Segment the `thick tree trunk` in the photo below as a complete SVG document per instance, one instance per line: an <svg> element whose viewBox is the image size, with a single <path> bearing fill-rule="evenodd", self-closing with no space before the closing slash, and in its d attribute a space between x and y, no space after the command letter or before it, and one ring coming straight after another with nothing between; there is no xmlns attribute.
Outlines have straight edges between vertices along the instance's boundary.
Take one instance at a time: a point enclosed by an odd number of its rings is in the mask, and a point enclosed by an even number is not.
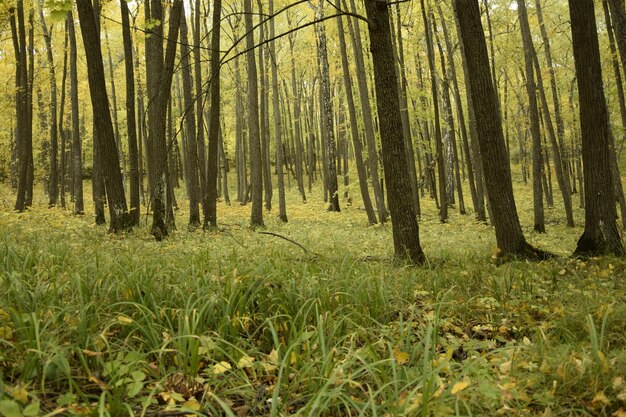
<svg viewBox="0 0 626 417"><path fill-rule="evenodd" d="M454 0L453 4L459 27L459 35L465 51L469 78L470 82L467 87L472 98L476 117L481 155L488 194L493 210L493 217L498 247L501 255L527 256L543 258L546 254L533 248L526 242L520 225L514 198L510 170L506 162L507 154L494 86L489 71L489 59L478 4L475 0Z"/></svg>
<svg viewBox="0 0 626 417"><path fill-rule="evenodd" d="M420 244L418 223L409 197L411 190L407 175L408 170L405 145L402 131L397 128L401 125L400 117L398 83L395 72L392 36L389 21L389 12L387 2L383 3L373 0L365 0L366 11L369 22L370 48L372 54L375 80L376 93L382 145L384 170L388 193L388 197L392 220L392 227L395 253L398 258L408 260L415 264L421 264L426 260Z"/></svg>
<svg viewBox="0 0 626 417"><path fill-rule="evenodd" d="M569 0L572 37L579 96L580 121L582 133L582 146L585 192L585 229L577 244L574 255L592 255L610 253L624 256L625 250L616 223L617 216L614 199L613 179L611 173L609 117L604 94L600 56L593 0Z"/></svg>
<svg viewBox="0 0 626 417"><path fill-rule="evenodd" d="M103 165L104 180L107 191L110 219L110 231L114 232L128 230L131 226L131 220L128 211L124 192L122 175L120 170L116 144L107 96L101 48L92 6L90 0L77 0L77 7L81 24L81 30L87 58L88 76L93 114L97 130L95 138L99 143Z"/></svg>

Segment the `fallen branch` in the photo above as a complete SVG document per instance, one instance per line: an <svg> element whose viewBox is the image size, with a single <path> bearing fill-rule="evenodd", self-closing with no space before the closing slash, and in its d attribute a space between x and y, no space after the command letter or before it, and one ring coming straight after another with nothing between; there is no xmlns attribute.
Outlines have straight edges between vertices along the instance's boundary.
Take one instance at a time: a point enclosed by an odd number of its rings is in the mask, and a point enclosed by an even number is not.
<svg viewBox="0 0 626 417"><path fill-rule="evenodd" d="M276 233L262 231L257 233L261 234L268 235L280 238L289 242L301 248L307 255L311 256L312 254L308 249L301 244L291 239Z"/></svg>

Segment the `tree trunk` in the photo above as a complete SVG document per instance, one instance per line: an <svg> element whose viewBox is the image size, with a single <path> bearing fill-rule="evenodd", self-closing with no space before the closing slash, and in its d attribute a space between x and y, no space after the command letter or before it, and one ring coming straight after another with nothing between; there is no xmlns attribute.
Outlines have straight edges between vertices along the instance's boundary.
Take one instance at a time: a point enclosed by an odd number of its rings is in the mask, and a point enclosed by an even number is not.
<svg viewBox="0 0 626 417"><path fill-rule="evenodd" d="M338 191L336 153L336 147L333 116L333 110L330 87L330 71L328 57L326 33L323 23L318 23L316 27L321 80L322 118L324 122L325 133L328 170L328 174L326 181L328 187L329 203L329 211L340 211ZM315 16L319 20L323 18L323 14L324 0L320 0Z"/></svg>
<svg viewBox="0 0 626 417"><path fill-rule="evenodd" d="M378 216L378 220L382 223L386 222L388 218L388 213L385 205L384 196L380 185L380 181L378 169L378 151L372 114L370 104L362 42L359 24L358 20L348 16L348 27L351 37L354 53L354 58L356 66L356 72L360 103L364 126L364 130L368 154L367 163L374 193ZM356 9L354 0L350 0L351 11L356 13Z"/></svg>
<svg viewBox="0 0 626 417"><path fill-rule="evenodd" d="M422 16L425 28L426 39L428 59L431 76L431 87L434 111L435 136L435 140L437 152L437 161L439 180L439 191L440 207L439 216L442 223L447 222L448 218L447 183L445 165L445 158L439 116L439 110L438 91L436 77L435 59L431 28L430 22L427 16L427 11L423 0L421 0Z"/></svg>
<svg viewBox="0 0 626 417"><path fill-rule="evenodd" d="M186 183L190 209L189 218L189 227L192 231L200 225L200 211L199 211L201 192L199 182L198 147L196 142L197 138L195 105L192 91L193 87L191 60L190 59L191 53L189 49L188 38L188 29L184 9L183 7L180 25L180 50L183 91L184 108L181 109L185 122L187 145L185 154L187 169L187 174Z"/></svg>
<svg viewBox="0 0 626 417"><path fill-rule="evenodd" d="M110 219L110 231L115 232L130 229L131 221L127 208L114 133L107 96L101 48L92 6L90 0L77 0L77 7L81 25L81 30L87 58L88 76L93 114L97 130L95 138L99 143L103 165L104 180L107 191Z"/></svg>
<svg viewBox="0 0 626 417"><path fill-rule="evenodd" d="M217 227L217 178L218 170L217 157L219 141L220 115L220 101L221 97L220 72L220 40L221 32L220 23L222 7L221 0L215 0L213 6L211 52L211 72L210 113L207 156L207 173L205 206L207 207L204 222L204 228L213 227Z"/></svg>
<svg viewBox="0 0 626 417"><path fill-rule="evenodd" d="M400 117L398 83L394 66L394 58L391 29L390 30L388 5L374 0L365 0L366 13L369 21L370 49L373 60L378 113L379 118L385 177L392 220L392 228L395 253L398 258L408 260L415 264L421 264L426 260L420 244L418 223L409 197L411 190L407 175L408 171L405 145L402 131L397 128L401 125Z"/></svg>
<svg viewBox="0 0 626 417"><path fill-rule="evenodd" d="M52 46L51 35L46 24L43 11L43 1L39 0L39 15L44 39L46 46L46 52L50 81L49 79L50 91L50 123L49 127L50 131L50 171L48 192L49 194L49 206L51 207L57 204L59 188L58 157L57 96L56 74Z"/></svg>
<svg viewBox="0 0 626 417"><path fill-rule="evenodd" d="M459 28L459 35L465 51L469 78L470 82L467 87L471 96L475 111L481 155L488 194L493 210L493 217L498 247L501 255L526 256L543 258L546 254L533 248L526 242L520 225L514 198L510 169L506 162L507 154L494 86L489 71L489 59L478 4L475 0L454 0L453 5Z"/></svg>
<svg viewBox="0 0 626 417"><path fill-rule="evenodd" d="M541 146L541 135L539 123L539 113L537 103L536 88L532 55L532 38L526 9L525 0L517 0L518 8L518 15L524 50L525 66L526 89L529 99L530 128L533 146L533 192L534 214L534 231L541 233L545 233L545 226L543 200L543 191L541 183L542 169L543 162Z"/></svg>
<svg viewBox="0 0 626 417"><path fill-rule="evenodd" d="M569 0L572 37L579 96L580 123L582 134L582 147L585 191L585 230L578 242L574 255L593 255L609 253L624 256L624 247L616 223L617 216L614 199L613 179L611 173L609 117L604 94L599 47L593 0Z"/></svg>
<svg viewBox="0 0 626 417"><path fill-rule="evenodd" d="M120 0L125 63L126 85L126 106L127 128L129 152L130 206L130 211L131 225L139 225L140 217L140 170L138 149L135 104L135 84L134 67L132 39L130 29L129 9L126 0Z"/></svg>
<svg viewBox="0 0 626 417"><path fill-rule="evenodd" d="M272 94L273 120L276 149L276 165L278 185L279 211L279 219L283 222L288 222L286 208L285 195L284 174L283 170L284 158L282 144L282 128L279 103L278 68L276 56L275 33L275 22L273 18L270 21L270 52L271 62ZM269 0L269 14L273 16L274 10L274 0Z"/></svg>
<svg viewBox="0 0 626 417"><path fill-rule="evenodd" d="M73 15L70 11L68 14L68 22L70 46L70 93L72 121L72 149L73 171L74 209L75 214L84 214L83 189L82 179L83 175L82 170L82 146L80 134L79 114L77 56L77 49Z"/></svg>
<svg viewBox="0 0 626 417"><path fill-rule="evenodd" d="M246 48L248 84L248 117L250 160L251 192L252 203L251 218L251 227L258 227L264 226L263 217L263 178L262 155L259 127L259 112L258 105L259 101L256 60L254 48L255 44L253 30L252 7L251 0L244 0L244 6L246 37Z"/></svg>
<svg viewBox="0 0 626 417"><path fill-rule="evenodd" d="M336 18L343 74L343 78L347 100L352 139L354 149L357 172L359 179L359 184L365 210L370 224L376 224L377 221L372 204L367 185L366 170L363 158L363 152L361 140L359 136L357 117L353 94L353 89L352 82L349 71L349 65L347 56L345 34L343 22L341 16Z"/></svg>

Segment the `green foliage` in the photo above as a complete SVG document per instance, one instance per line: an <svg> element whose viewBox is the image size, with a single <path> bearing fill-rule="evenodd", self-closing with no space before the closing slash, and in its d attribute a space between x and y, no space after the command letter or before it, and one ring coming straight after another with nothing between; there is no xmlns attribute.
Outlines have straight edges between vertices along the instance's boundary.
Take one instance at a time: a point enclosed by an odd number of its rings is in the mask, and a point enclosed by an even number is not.
<svg viewBox="0 0 626 417"><path fill-rule="evenodd" d="M540 263L516 261L498 267L491 261L493 230L465 216L453 216L449 224L439 224L432 201L424 201L422 239L429 258L427 267L414 268L392 261L390 226L365 227L364 214L355 205L338 214L326 212L321 201L297 205L298 195L290 192L290 223L286 225L268 215L267 228L297 241L317 255L311 257L289 242L252 232L248 227L248 207L218 205L223 230L211 233L178 231L162 244L153 241L145 224L128 235L109 235L90 220L56 209L35 208L24 214L0 211L0 346L0 409L5 416L50 415L137 415L176 410L213 415L438 415L622 415L626 403L625 282L626 261L616 258L577 260L563 258ZM549 214L550 235L528 234L532 243L564 255L570 252L581 229L567 229ZM522 222L529 225L531 207L521 198Z"/></svg>

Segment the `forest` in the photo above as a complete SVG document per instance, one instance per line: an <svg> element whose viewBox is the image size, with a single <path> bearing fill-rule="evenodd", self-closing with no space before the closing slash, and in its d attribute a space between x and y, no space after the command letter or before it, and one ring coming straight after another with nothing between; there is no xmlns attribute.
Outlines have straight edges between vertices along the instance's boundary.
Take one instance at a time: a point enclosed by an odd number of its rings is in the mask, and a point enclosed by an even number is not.
<svg viewBox="0 0 626 417"><path fill-rule="evenodd" d="M626 4L619 0L0 0L0 72L5 80L0 99L0 209L0 417L105 416L599 416L626 417L626 201L624 191L626 163Z"/></svg>

